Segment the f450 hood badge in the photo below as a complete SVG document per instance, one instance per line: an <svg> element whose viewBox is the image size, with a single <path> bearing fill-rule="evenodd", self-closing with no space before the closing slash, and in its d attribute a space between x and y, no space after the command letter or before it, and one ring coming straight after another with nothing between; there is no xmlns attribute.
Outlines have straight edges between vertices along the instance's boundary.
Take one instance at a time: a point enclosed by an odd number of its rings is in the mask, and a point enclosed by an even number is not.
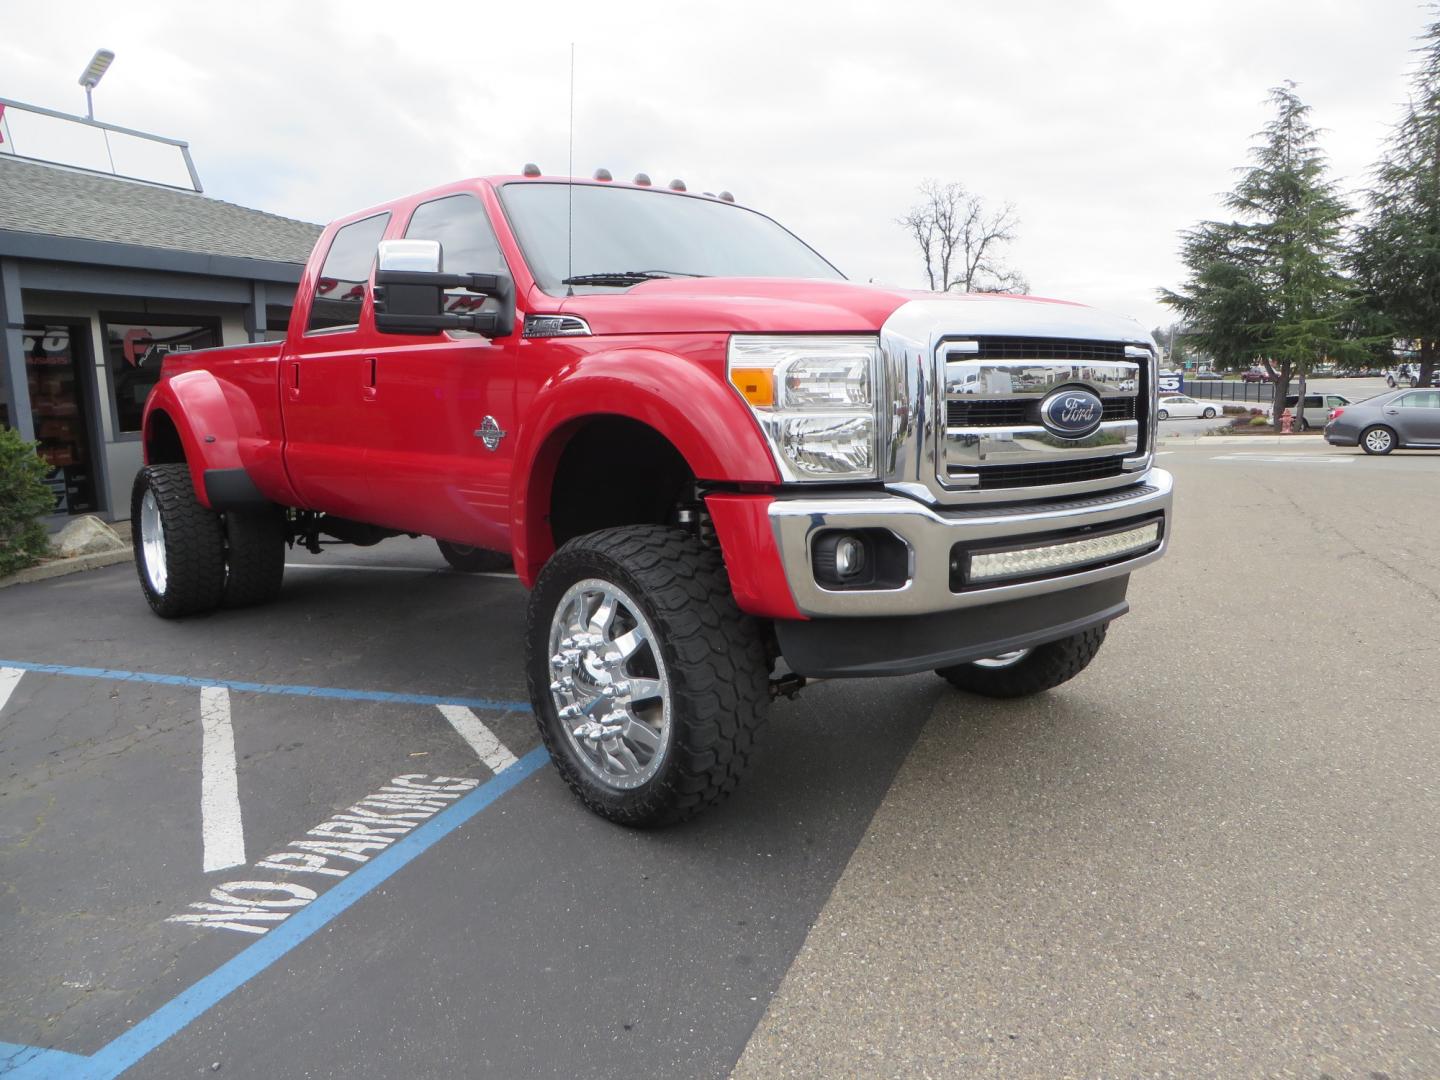
<svg viewBox="0 0 1440 1080"><path fill-rule="evenodd" d="M507 432L501 429L494 416L487 415L483 419L479 428L474 431L474 436L481 439L486 449L493 452L497 449L502 439L506 436Z"/></svg>

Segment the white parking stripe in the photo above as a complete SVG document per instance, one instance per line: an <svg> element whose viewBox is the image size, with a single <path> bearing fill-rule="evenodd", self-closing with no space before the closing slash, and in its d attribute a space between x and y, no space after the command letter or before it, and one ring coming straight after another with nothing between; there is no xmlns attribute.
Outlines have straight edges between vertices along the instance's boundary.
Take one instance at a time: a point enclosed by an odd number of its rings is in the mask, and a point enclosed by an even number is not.
<svg viewBox="0 0 1440 1080"><path fill-rule="evenodd" d="M498 773L516 762L516 758L483 723L473 711L463 706L442 704L436 706L458 733L493 772Z"/></svg>
<svg viewBox="0 0 1440 1080"><path fill-rule="evenodd" d="M246 860L236 767L236 758L228 689L221 686L208 686L201 689L202 757L202 800L203 870L207 872L245 864Z"/></svg>
<svg viewBox="0 0 1440 1080"><path fill-rule="evenodd" d="M21 676L25 673L23 669L4 667L0 667L0 709L3 709L13 691L18 684Z"/></svg>

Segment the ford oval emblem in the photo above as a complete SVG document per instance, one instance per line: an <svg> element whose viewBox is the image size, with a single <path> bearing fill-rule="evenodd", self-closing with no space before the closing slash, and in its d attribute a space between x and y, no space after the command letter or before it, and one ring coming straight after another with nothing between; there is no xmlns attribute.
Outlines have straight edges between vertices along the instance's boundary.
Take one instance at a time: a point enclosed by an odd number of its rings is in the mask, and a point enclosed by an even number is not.
<svg viewBox="0 0 1440 1080"><path fill-rule="evenodd" d="M1040 407L1041 420L1045 427L1055 434L1065 438L1082 438L1094 432L1099 427L1103 417L1103 403L1097 395L1088 390L1072 387L1055 391L1043 400Z"/></svg>

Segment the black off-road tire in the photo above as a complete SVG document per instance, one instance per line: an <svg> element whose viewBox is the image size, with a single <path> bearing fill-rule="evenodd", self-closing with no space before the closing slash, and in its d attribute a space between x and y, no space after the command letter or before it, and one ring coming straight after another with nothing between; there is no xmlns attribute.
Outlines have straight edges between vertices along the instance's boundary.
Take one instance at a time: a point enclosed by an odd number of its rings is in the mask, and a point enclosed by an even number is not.
<svg viewBox="0 0 1440 1080"><path fill-rule="evenodd" d="M284 511L277 506L261 510L224 513L226 539L226 580L222 603L226 608L236 608L273 602L278 596L282 587L287 540Z"/></svg>
<svg viewBox="0 0 1440 1080"><path fill-rule="evenodd" d="M957 688L977 695L995 698L1018 698L1031 696L1067 682L1086 668L1098 651L1105 638L1108 624L1103 624L1068 637L1035 647L1024 657L1012 664L1001 667L986 667L968 663L936 670L938 674Z"/></svg>
<svg viewBox="0 0 1440 1080"><path fill-rule="evenodd" d="M214 610L221 603L225 586L225 532L220 515L201 505L196 497L188 467L183 463L146 466L138 473L132 489L131 512L132 540L137 570L146 600L157 616L172 618ZM154 494L163 531L166 578L164 592L157 591L150 579L143 548L142 507L147 491Z"/></svg>
<svg viewBox="0 0 1440 1080"><path fill-rule="evenodd" d="M655 526L632 526L603 530L571 540L559 549L540 574L529 601L526 636L526 667L530 694L541 736L558 771L585 806L597 814L619 824L644 828L678 823L725 799L735 789L747 768L769 708L769 667L759 624L736 607L720 554L681 530ZM656 773L639 787L621 791L600 782L580 760L560 719L550 687L550 629L556 609L569 586L588 578L614 583L638 603L656 636L669 678L671 738Z"/></svg>
<svg viewBox="0 0 1440 1080"><path fill-rule="evenodd" d="M436 543L442 555L450 566L456 570L469 573L492 572L505 572L512 569L512 561L509 554L471 546L455 544L447 541L437 539Z"/></svg>

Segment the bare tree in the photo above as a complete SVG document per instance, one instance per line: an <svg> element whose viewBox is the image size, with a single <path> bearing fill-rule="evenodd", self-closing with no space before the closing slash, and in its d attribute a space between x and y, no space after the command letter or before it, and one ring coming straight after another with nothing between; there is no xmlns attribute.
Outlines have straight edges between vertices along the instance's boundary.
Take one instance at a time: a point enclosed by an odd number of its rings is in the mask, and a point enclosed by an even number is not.
<svg viewBox="0 0 1440 1080"><path fill-rule="evenodd" d="M921 201L897 222L911 234L921 252L928 283L931 291L992 292L1025 292L1029 285L1021 274L1003 263L1003 247L1015 239L1019 222L1012 204L1007 203L994 210L958 182L944 184L928 179L919 186Z"/></svg>

